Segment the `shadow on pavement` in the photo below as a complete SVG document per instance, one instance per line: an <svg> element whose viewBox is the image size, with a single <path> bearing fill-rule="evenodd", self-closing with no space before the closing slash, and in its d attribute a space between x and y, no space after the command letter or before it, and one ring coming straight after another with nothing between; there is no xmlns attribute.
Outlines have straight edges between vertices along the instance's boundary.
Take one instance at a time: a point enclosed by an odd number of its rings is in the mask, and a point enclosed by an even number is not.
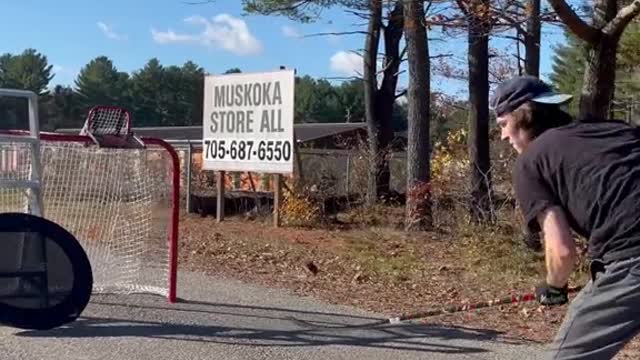
<svg viewBox="0 0 640 360"><path fill-rule="evenodd" d="M127 308L150 309L155 310L215 314L239 315L239 312L227 311L222 309L261 311L296 314L301 315L310 315L333 316L348 319L361 320L380 321L380 318L337 313L290 309L285 308L261 306L232 304L186 300L181 300L174 305L167 305L131 304L106 301L95 300L91 302L92 304ZM280 317L265 315L250 315L245 313L244 316L271 319L281 319L284 317ZM179 304L194 305L198 307L189 306L185 307Z"/></svg>
<svg viewBox="0 0 640 360"><path fill-rule="evenodd" d="M348 346L448 354L468 354L489 352L487 342L523 344L523 341L510 341L497 331L461 327L418 324L374 324L383 319L343 314L292 310L283 308L196 302L183 302L179 304L163 306L157 305L133 304L128 305L94 300L93 305L100 310L111 310L108 314L117 313L124 308L136 309L132 314L116 317L87 315L66 326L47 331L19 331L14 336L32 338L111 338L134 337L242 345L256 347ZM164 314L174 311L169 320L141 319L159 311ZM195 315L185 320L185 316L189 311ZM254 318L258 320L246 322L245 318ZM305 319L293 318L292 313ZM232 321L224 321L231 316ZM240 323L234 324L234 319Z"/></svg>

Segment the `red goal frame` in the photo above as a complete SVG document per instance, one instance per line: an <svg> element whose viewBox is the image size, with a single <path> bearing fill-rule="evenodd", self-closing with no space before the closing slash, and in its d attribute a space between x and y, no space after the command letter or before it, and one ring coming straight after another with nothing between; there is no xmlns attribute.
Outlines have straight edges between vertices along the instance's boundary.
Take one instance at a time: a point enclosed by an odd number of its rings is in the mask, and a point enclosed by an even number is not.
<svg viewBox="0 0 640 360"><path fill-rule="evenodd" d="M172 170L171 179L171 210L170 221L168 225L168 237L167 241L169 257L169 267L168 292L167 299L169 303L175 303L177 300L177 277L178 255L179 220L180 198L180 184L181 168L178 154L174 148L168 143L161 139L148 137L140 137L139 139L145 144L158 146L166 150L171 158L171 164ZM75 135L46 132L40 132L39 136L41 141L72 142L81 143L88 146L96 144L95 140L91 137L87 135ZM29 131L19 130L0 130L0 134L15 135L24 136L29 135Z"/></svg>

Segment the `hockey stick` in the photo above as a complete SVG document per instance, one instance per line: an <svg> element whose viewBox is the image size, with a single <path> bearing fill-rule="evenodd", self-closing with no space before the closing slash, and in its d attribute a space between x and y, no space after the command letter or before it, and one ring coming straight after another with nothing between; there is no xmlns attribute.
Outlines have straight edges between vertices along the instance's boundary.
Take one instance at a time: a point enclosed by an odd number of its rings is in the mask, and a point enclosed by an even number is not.
<svg viewBox="0 0 640 360"><path fill-rule="evenodd" d="M445 314L452 314L458 312L470 311L490 307L501 305L529 302L535 300L536 298L534 293L525 293L525 294L506 296L502 298L469 304L465 304L451 305L446 307L406 314L402 314L395 317L392 317L365 324L338 326L317 325L310 322L297 319L291 319L298 323L303 325L321 328L338 328L342 329L370 327L379 325L398 324L403 322L416 320L428 317L432 317ZM574 288L569 289L569 293L579 292L583 286L579 286Z"/></svg>
<svg viewBox="0 0 640 360"><path fill-rule="evenodd" d="M454 305L443 308L424 311L408 314L404 314L387 319L389 323L394 324L406 321L435 316L465 311L469 311L483 308L501 305L522 303L532 301L536 299L535 293L527 293L525 294L506 296L502 298L491 300L478 302L473 304ZM583 288L581 286L569 289L569 293L580 291Z"/></svg>

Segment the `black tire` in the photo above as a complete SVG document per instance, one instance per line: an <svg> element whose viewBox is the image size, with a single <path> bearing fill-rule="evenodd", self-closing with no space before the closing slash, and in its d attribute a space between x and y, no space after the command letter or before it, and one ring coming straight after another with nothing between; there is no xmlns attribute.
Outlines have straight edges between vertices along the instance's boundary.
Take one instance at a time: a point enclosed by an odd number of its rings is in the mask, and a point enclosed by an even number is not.
<svg viewBox="0 0 640 360"><path fill-rule="evenodd" d="M85 309L90 299L93 288L92 270L88 257L80 244L74 236L61 226L44 218L24 213L1 213L0 218L0 234L4 232L36 232L45 236L47 240L55 242L69 259L73 274L73 283L70 293L63 300L52 306L43 308L21 308L0 302L0 323L13 327L24 329L46 330L54 328L76 320Z"/></svg>

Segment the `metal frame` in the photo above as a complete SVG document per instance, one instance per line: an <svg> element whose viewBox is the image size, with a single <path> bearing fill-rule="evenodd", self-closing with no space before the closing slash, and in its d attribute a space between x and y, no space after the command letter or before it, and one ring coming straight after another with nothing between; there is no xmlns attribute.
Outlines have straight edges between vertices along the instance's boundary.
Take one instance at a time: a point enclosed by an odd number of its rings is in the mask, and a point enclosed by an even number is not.
<svg viewBox="0 0 640 360"><path fill-rule="evenodd" d="M0 179L0 188L24 188L28 190L28 212L38 216L44 217L44 210L42 193L41 188L41 177L42 171L40 145L39 117L38 110L38 95L31 91L0 88L0 96L5 97L10 97L25 98L28 100L29 132L20 134L0 135L0 142L17 142L28 143L31 148L31 166L29 180L27 181L4 180Z"/></svg>
<svg viewBox="0 0 640 360"><path fill-rule="evenodd" d="M112 111L116 110L120 112L125 115L123 126L124 129L126 129L124 134L120 133L122 129L121 127L116 135L127 135L131 134L131 115L129 111L121 107L108 105L98 105L91 108L88 114L84 125L81 131L81 135L92 134L92 125L94 122L94 115L98 112L102 110L108 111Z"/></svg>

